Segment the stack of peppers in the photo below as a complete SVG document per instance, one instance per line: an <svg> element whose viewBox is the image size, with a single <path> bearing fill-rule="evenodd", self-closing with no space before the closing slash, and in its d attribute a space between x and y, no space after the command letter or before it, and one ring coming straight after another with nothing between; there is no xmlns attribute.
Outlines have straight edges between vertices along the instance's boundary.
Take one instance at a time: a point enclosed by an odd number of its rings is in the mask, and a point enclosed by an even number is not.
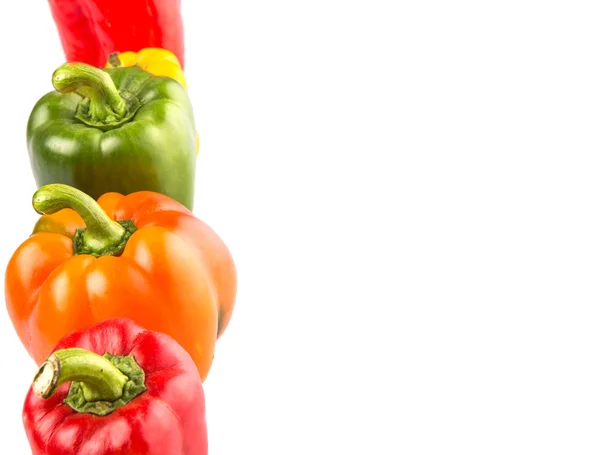
<svg viewBox="0 0 600 455"><path fill-rule="evenodd" d="M193 214L195 171L199 142L183 69L183 32L178 0L49 0L49 4L68 61L53 72L51 79L54 90L43 96L32 109L27 128L27 148L37 188L33 196L33 208L41 215L31 234L12 255L5 273L6 308L19 338L39 368L25 400L22 419L34 455L80 454L85 455L207 455L208 449L203 384L212 366L216 342L229 325L237 290L236 269L228 247L213 230Z"/></svg>

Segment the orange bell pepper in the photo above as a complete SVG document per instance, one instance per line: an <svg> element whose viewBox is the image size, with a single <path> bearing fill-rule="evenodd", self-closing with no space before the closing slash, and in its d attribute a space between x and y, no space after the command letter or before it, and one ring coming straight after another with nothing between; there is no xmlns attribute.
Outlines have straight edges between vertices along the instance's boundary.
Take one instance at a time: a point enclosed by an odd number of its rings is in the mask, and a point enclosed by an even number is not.
<svg viewBox="0 0 600 455"><path fill-rule="evenodd" d="M149 192L138 192L125 196L115 193L104 194L97 202L80 191L67 185L51 184L40 188L33 197L33 206L38 213L46 214L39 219L32 234L14 253L7 267L5 279L5 297L10 318L23 344L38 365L44 362L57 342L68 333L85 329L100 321L116 317L129 318L148 329L168 334L186 348L196 365L203 381L211 368L216 340L226 329L233 310L237 287L236 269L228 248L216 233L181 204L161 194Z"/></svg>

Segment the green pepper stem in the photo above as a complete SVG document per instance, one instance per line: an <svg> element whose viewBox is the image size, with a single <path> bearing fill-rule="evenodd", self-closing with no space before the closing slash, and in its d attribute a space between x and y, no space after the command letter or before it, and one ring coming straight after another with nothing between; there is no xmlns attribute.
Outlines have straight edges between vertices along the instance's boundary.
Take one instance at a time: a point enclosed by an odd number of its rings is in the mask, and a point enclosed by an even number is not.
<svg viewBox="0 0 600 455"><path fill-rule="evenodd" d="M106 124L117 122L123 118L127 112L127 105L125 100L120 95L109 74L102 70L86 64L80 63L66 63L57 69L52 76L52 83L56 91L63 93L77 92L82 96L90 99L90 112L91 116Z"/></svg>
<svg viewBox="0 0 600 455"><path fill-rule="evenodd" d="M130 234L119 222L110 219L94 199L76 188L62 184L49 184L40 188L35 192L32 202L34 209L41 214L52 214L64 208L70 208L77 212L83 220L87 228L83 232L81 239L83 252L97 256L108 254L119 254Z"/></svg>
<svg viewBox="0 0 600 455"><path fill-rule="evenodd" d="M87 402L106 401L115 401L123 396L124 388L129 379L106 358L84 349L76 348L60 350L53 353L40 368L33 381L32 388L35 394L45 399L51 397L56 391L59 386L66 382L77 381L81 383L84 398Z"/></svg>

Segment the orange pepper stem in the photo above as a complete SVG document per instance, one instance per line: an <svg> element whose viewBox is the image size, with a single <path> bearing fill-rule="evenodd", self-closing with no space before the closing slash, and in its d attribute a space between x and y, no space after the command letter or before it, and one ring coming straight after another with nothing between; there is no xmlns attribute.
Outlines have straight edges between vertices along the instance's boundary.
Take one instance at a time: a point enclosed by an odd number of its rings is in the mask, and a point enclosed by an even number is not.
<svg viewBox="0 0 600 455"><path fill-rule="evenodd" d="M35 210L41 214L52 214L66 208L72 209L80 215L86 225L86 229L79 229L74 238L74 254L90 254L94 256L115 255L121 254L131 234L135 231L135 227L130 220L120 222L110 219L94 199L76 188L62 184L49 184L38 189L34 194L32 203Z"/></svg>

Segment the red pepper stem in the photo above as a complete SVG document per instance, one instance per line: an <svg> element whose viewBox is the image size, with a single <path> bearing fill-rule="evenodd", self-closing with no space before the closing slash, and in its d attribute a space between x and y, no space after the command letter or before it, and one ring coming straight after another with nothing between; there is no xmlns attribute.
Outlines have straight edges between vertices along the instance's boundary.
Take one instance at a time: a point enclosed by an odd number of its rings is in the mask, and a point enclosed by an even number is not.
<svg viewBox="0 0 600 455"><path fill-rule="evenodd" d="M66 63L57 69L52 76L52 83L56 91L63 93L77 92L82 96L90 100L89 111L92 119L97 119L100 123L109 124L117 122L123 118L127 112L127 103L119 93L114 83L108 73L98 68L82 63Z"/></svg>
<svg viewBox="0 0 600 455"><path fill-rule="evenodd" d="M124 387L129 379L106 358L84 349L76 348L70 348L54 352L40 368L34 379L32 387L35 394L46 399L52 396L60 385L66 382L73 381L80 381L84 399L88 402L107 401L111 402L117 400L123 396Z"/></svg>
<svg viewBox="0 0 600 455"><path fill-rule="evenodd" d="M35 210L41 214L52 214L62 209L67 208L74 210L80 215L86 225L86 229L82 231L80 236L76 235L74 242L75 254L90 254L95 256L110 255L117 255L121 253L131 233L124 224L110 219L94 199L74 187L62 184L49 184L38 189L34 194L32 203Z"/></svg>

